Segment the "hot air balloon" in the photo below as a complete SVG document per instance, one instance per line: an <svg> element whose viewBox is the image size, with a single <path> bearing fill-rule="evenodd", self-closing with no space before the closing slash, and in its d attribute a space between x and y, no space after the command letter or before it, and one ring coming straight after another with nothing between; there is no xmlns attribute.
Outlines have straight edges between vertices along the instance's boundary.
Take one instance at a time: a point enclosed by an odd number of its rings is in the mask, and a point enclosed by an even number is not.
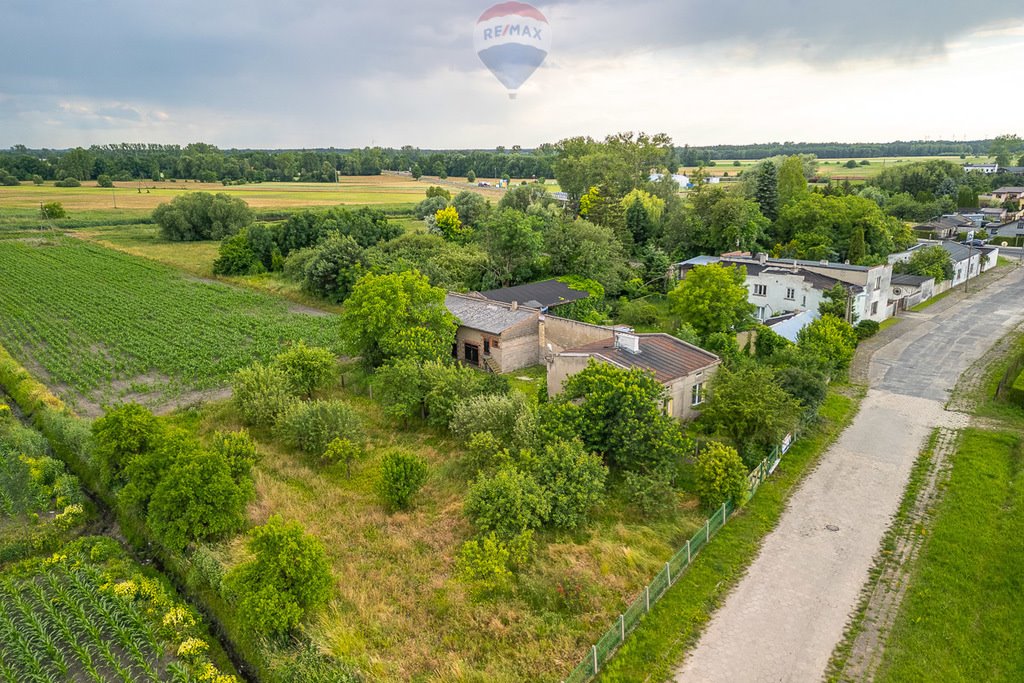
<svg viewBox="0 0 1024 683"><path fill-rule="evenodd" d="M504 2L493 6L484 12L477 21L474 36L474 45L481 60L496 77L509 91L509 97L514 99L519 88L545 60L551 44L550 28L544 14L530 5L519 2Z"/></svg>

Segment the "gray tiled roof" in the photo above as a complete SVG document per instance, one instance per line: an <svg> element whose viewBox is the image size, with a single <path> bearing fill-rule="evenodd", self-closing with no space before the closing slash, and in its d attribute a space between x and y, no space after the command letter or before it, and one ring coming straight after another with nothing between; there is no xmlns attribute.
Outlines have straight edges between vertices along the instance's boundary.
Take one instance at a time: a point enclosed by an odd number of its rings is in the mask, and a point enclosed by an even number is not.
<svg viewBox="0 0 1024 683"><path fill-rule="evenodd" d="M614 337L568 350L562 353L583 353L604 358L621 366L632 368L636 367L652 371L658 381L665 383L717 364L721 361L716 355L664 333L653 333L649 334L638 334L640 353L635 354L615 346Z"/></svg>
<svg viewBox="0 0 1024 683"><path fill-rule="evenodd" d="M517 302L522 304L544 308L554 307L560 305L587 298L590 292L574 289L555 279L551 279L543 281L479 292L487 299L508 303Z"/></svg>
<svg viewBox="0 0 1024 683"><path fill-rule="evenodd" d="M510 305L463 295L448 293L445 300L446 307L459 320L460 325L491 334L499 334L513 326L530 319L539 317L539 310L523 307L519 307L514 311Z"/></svg>
<svg viewBox="0 0 1024 683"><path fill-rule="evenodd" d="M909 274L894 274L891 279L891 284L895 285L919 287L929 280L935 279L934 278Z"/></svg>

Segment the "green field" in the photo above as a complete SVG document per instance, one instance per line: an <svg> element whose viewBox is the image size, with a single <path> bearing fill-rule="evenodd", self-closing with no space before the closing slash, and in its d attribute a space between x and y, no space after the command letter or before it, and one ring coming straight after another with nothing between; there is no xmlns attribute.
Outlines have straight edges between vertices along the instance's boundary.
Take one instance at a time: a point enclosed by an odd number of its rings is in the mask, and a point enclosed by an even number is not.
<svg viewBox="0 0 1024 683"><path fill-rule="evenodd" d="M1020 570L1024 563L1024 482L1021 476L1021 440L1018 432L996 432L968 429L954 458L952 474L908 590L888 641L881 669L876 679L879 683L921 681L1024 681L1024 651L1020 646L1020 635L1024 630L1024 584Z"/></svg>
<svg viewBox="0 0 1024 683"><path fill-rule="evenodd" d="M101 403L129 398L159 406L170 397L199 398L190 392L221 388L233 371L256 360L269 358L286 344L300 339L337 349L337 332L331 319L290 310L289 303L267 295L189 277L167 267L69 237L24 237L0 240L0 270L4 275L4 285L0 292L0 343L86 415L95 414Z"/></svg>
<svg viewBox="0 0 1024 683"><path fill-rule="evenodd" d="M938 159L961 165L969 163L987 163L991 161L991 157L969 157L962 159L957 155L940 156L892 157L852 158L858 165L854 168L847 168L846 164L851 158L819 159L817 170L820 177L826 177L836 180L864 181L874 178L884 170L898 164L915 163ZM734 160L715 160L715 167L704 167L704 171L710 175L721 176L727 172L731 178L743 171L757 166L762 160L739 160L739 166L734 165ZM689 174L696 171L696 167L680 169L680 172ZM868 161L868 165L860 165L860 161Z"/></svg>

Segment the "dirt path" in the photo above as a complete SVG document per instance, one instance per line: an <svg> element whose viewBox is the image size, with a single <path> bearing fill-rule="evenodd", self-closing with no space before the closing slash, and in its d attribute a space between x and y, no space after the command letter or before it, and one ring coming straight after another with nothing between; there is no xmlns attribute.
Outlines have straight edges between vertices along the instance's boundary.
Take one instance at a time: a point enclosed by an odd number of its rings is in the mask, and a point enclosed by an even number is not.
<svg viewBox="0 0 1024 683"><path fill-rule="evenodd" d="M1016 303L1024 293L1024 270L1011 270L966 300L944 300L896 326L904 329L883 339L864 371L871 387L856 418L792 497L778 527L766 537L759 554L745 576L712 619L699 642L678 671L674 680L702 682L783 681L803 682L820 680L866 583L876 553L897 509L917 455L934 428L959 429L967 424L968 417L945 408L958 377L997 340L1024 320L1024 312Z"/></svg>

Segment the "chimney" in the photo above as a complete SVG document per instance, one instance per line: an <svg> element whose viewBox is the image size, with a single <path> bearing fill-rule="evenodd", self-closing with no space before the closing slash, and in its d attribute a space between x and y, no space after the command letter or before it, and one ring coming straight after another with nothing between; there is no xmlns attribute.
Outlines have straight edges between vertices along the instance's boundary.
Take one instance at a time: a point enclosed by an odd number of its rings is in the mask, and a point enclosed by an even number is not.
<svg viewBox="0 0 1024 683"><path fill-rule="evenodd" d="M510 310L515 311L517 311L519 306L517 301L512 301L511 304Z"/></svg>
<svg viewBox="0 0 1024 683"><path fill-rule="evenodd" d="M761 252L757 254L757 258L758 262L762 265L766 265L768 257L768 254L765 252Z"/></svg>
<svg viewBox="0 0 1024 683"><path fill-rule="evenodd" d="M615 331L614 338L615 347L632 354L640 354L639 336L630 333L619 331Z"/></svg>
<svg viewBox="0 0 1024 683"><path fill-rule="evenodd" d="M826 266L830 263L829 262L827 259L823 259L819 261L821 265Z"/></svg>

